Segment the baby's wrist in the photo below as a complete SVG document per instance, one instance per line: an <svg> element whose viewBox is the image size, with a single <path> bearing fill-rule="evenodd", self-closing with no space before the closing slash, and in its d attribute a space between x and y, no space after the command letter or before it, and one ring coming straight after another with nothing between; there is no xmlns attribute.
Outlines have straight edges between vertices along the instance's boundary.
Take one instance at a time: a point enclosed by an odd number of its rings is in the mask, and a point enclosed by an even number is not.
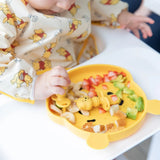
<svg viewBox="0 0 160 160"><path fill-rule="evenodd" d="M128 21L129 18L127 17L131 15L130 14L127 10L123 10L119 15L117 19L117 20L121 27L125 28L126 25L127 27Z"/></svg>

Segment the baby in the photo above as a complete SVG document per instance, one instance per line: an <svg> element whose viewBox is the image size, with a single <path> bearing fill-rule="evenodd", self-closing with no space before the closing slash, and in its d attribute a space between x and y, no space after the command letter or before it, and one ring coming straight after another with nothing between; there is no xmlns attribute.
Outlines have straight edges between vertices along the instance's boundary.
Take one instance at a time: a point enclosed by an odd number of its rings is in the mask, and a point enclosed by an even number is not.
<svg viewBox="0 0 160 160"><path fill-rule="evenodd" d="M36 100L42 100L47 98L53 94L64 94L64 90L63 87L68 86L70 82L68 74L64 68L70 68L83 61L95 56L98 52L95 43L93 35L91 35L91 21L104 23L111 27L115 27L119 26L130 29L139 38L139 29L142 33L144 38L152 36L152 32L147 23L154 24L153 20L149 18L141 16L135 16L127 11L127 4L117 0L27 0L0 0L0 92L13 98L20 101L32 103Z"/></svg>

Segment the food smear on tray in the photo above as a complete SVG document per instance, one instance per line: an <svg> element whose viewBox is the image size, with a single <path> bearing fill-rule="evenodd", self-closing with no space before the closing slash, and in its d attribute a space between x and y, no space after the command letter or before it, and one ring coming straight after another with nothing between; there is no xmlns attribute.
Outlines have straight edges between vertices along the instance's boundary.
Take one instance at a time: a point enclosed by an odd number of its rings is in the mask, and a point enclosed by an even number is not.
<svg viewBox="0 0 160 160"><path fill-rule="evenodd" d="M109 71L105 74L101 75L97 74L96 76L91 75L83 80L76 83L72 83L69 87L65 88L66 93L63 95L54 95L50 97L50 109L52 113L60 116L66 118L70 122L76 127L83 130L88 132L99 133L113 132L118 131L125 128L129 121L136 121L137 117L141 111L142 113L144 109L144 102L142 96L138 95L138 94L134 89L131 82L127 79L127 75L123 72L113 71Z"/></svg>

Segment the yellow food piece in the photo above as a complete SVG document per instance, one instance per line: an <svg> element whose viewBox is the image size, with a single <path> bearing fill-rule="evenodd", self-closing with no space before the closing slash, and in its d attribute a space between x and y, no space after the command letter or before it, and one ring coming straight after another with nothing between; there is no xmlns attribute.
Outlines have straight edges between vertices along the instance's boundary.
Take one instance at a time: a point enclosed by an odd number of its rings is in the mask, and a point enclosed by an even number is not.
<svg viewBox="0 0 160 160"><path fill-rule="evenodd" d="M104 110L108 111L110 109L110 105L109 101L107 97L100 97L100 102L102 103L100 103L102 106Z"/></svg>
<svg viewBox="0 0 160 160"><path fill-rule="evenodd" d="M91 110L93 106L91 98L85 97L80 97L82 98L77 98L79 99L75 100L77 107L81 110Z"/></svg>
<svg viewBox="0 0 160 160"><path fill-rule="evenodd" d="M95 107L99 107L100 101L101 100L97 97L93 97L92 100L92 105Z"/></svg>
<svg viewBox="0 0 160 160"><path fill-rule="evenodd" d="M94 107L97 107L102 106L104 110L108 111L110 107L109 101L108 101L107 97L91 97L93 98L86 97L82 97L78 99L77 98L76 103L77 107L81 110L90 110Z"/></svg>
<svg viewBox="0 0 160 160"><path fill-rule="evenodd" d="M71 104L71 100L67 98L66 97L65 93L64 95L54 95L50 98L54 101L55 101L57 106L61 108L66 108L70 106Z"/></svg>

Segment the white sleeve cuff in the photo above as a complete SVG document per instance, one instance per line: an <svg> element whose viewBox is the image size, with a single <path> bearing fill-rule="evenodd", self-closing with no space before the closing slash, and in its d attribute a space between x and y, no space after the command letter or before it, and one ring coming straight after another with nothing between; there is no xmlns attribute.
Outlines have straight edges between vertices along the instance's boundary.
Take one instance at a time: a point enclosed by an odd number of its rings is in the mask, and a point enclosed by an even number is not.
<svg viewBox="0 0 160 160"><path fill-rule="evenodd" d="M35 100L35 83L38 76L35 76L33 79L32 85L31 96L31 100Z"/></svg>

